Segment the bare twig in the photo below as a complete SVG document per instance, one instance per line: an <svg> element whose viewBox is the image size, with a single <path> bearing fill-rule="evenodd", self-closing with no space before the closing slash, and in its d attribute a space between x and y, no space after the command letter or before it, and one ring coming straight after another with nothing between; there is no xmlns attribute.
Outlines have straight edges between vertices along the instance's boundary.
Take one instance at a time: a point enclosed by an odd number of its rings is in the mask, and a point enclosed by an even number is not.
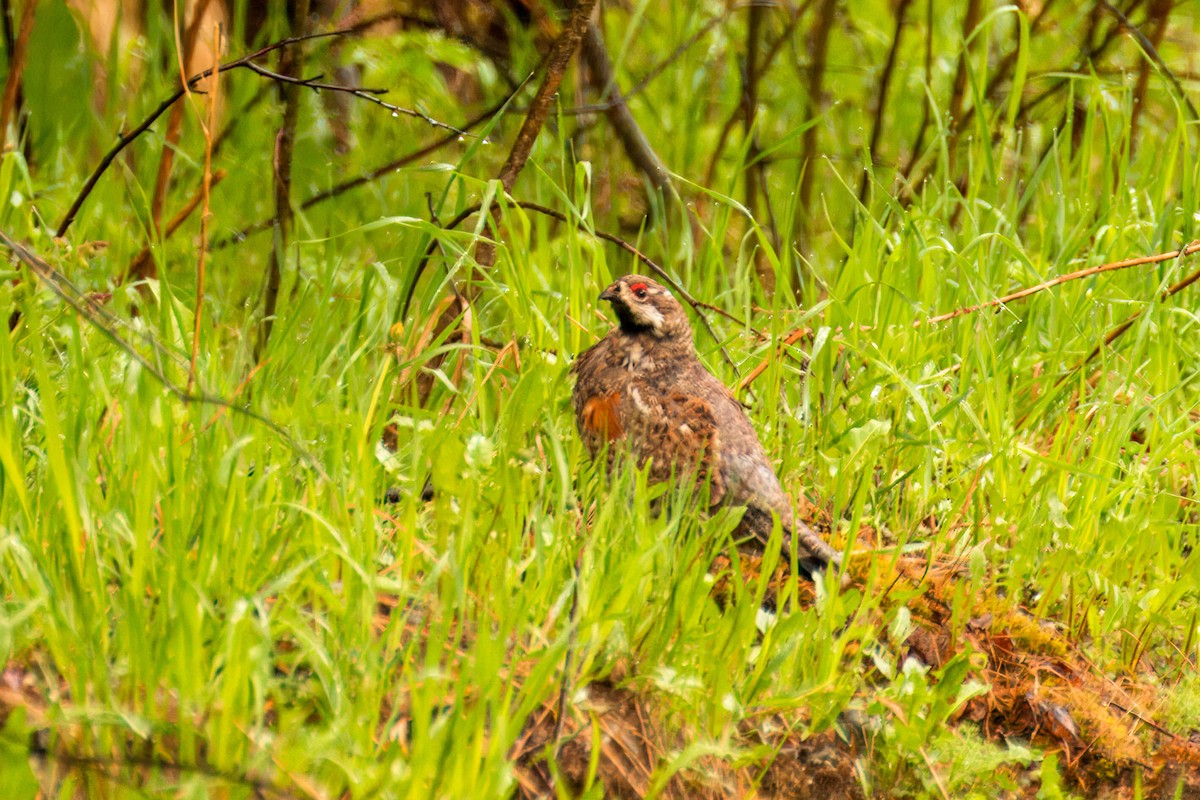
<svg viewBox="0 0 1200 800"><path fill-rule="evenodd" d="M1104 264L1072 272L993 300L959 309L912 323L913 328L934 325L983 310L1002 306L1069 282L1103 273L1163 262L1200 252L1200 239L1179 250ZM783 352L784 348L812 334L812 328L805 326L790 331L780 342L774 351L753 368L738 384L738 391L743 391L760 376L777 354ZM1172 296L1200 279L1200 272L1196 272L1163 292L1162 300ZM1129 328L1141 312L1138 312L1112 330L1105 338L1104 345L1109 345ZM1096 356L1100 350L1099 345L1081 363L1071 370L1070 375Z"/></svg>
<svg viewBox="0 0 1200 800"><path fill-rule="evenodd" d="M984 90L984 97L990 101L995 99L1003 83L1009 79L1021 53L1019 47L1014 44L996 64L994 68L988 70L989 74L987 84ZM950 123L952 140L966 130L980 109L975 103L948 121ZM1055 3L1055 0L1046 0L1029 21L1029 33L1031 38ZM996 139L1003 134L1003 129L998 127L993 135ZM1014 119L1022 119L1019 113Z"/></svg>
<svg viewBox="0 0 1200 800"><path fill-rule="evenodd" d="M337 184L306 199L298 206L302 210L307 210L322 203L394 172L459 139L458 135L450 133L416 150L363 174ZM212 249L222 249L232 244L239 243L249 236L270 229L275 223L277 217L273 217L251 224L234 234L219 240L212 245ZM512 99L511 95L464 124L463 129L471 130L500 112Z"/></svg>
<svg viewBox="0 0 1200 800"><path fill-rule="evenodd" d="M1137 134L1144 106L1153 60L1148 58L1143 60L1139 68L1137 81L1133 92L1131 116L1129 130L1129 141L1131 150L1137 148ZM1148 12L1154 23L1147 38L1156 51L1166 31L1172 7L1172 0L1151 0Z"/></svg>
<svg viewBox="0 0 1200 800"><path fill-rule="evenodd" d="M153 234L162 236L162 216L171 180L175 153L181 139L185 112L183 104L177 103L172 106L168 120L151 201L151 219ZM145 264L151 271L145 274L138 274L137 278L154 277L153 260Z"/></svg>
<svg viewBox="0 0 1200 800"><path fill-rule="evenodd" d="M14 57L15 41L13 30L12 10L10 0L0 0L0 34L2 34L5 47L5 54L8 68L11 69Z"/></svg>
<svg viewBox="0 0 1200 800"><path fill-rule="evenodd" d="M1070 374L1077 371L1098 356L1104 348L1109 346L1118 338L1130 329L1137 319L1144 313L1144 308L1134 313L1124 321L1116 326L1106 334L1102 345L1098 345L1078 364L1065 376L1058 382L1062 384ZM1177 294L1200 280L1200 269L1163 291L1159 300L1165 300ZM1200 250L1200 242L1195 242L1177 253L1176 257L1182 257ZM1158 260L1167 260L1162 258L1154 257Z"/></svg>
<svg viewBox="0 0 1200 800"><path fill-rule="evenodd" d="M690 37L678 46L672 52L653 67L619 99L604 99L611 96L611 93L601 98L600 102L578 106L565 110L563 114L572 115L586 114L606 111L620 102L626 103L641 92L701 39L713 29L728 19L732 11L751 5L753 3L744 3L726 8L725 12L711 19Z"/></svg>
<svg viewBox="0 0 1200 800"><path fill-rule="evenodd" d="M300 72L303 61L303 47L297 46L283 51L280 61L281 65L278 79L285 104L283 117L276 135L272 160L273 188L276 215L273 240L264 287L263 314L255 347L255 361L259 360L269 341L273 327L282 275L282 267L289 244L293 219L291 203L291 175L296 126L298 120L300 99L298 87L286 78ZM310 4L308 0L299 0L293 11L294 30L298 38L304 36L307 28Z"/></svg>
<svg viewBox="0 0 1200 800"><path fill-rule="evenodd" d="M744 377L737 383L737 391L741 392L746 390L767 368L777 354L781 354L785 348L812 334L812 328L805 326L794 330L788 333L776 348L776 350L761 361Z"/></svg>
<svg viewBox="0 0 1200 800"><path fill-rule="evenodd" d="M925 137L928 131L932 116L932 105L930 99L933 79L932 75L934 26L933 0L927 0L925 24L924 79L923 108L921 121L918 126L917 133L910 151L909 158L900 175L906 180L912 173L922 154ZM907 184L901 194L902 201L911 194Z"/></svg>
<svg viewBox="0 0 1200 800"><path fill-rule="evenodd" d="M584 37L582 51L589 67L594 88L604 93L610 99L605 105L604 113L632 162L669 203L675 195L669 172L633 116L616 83L616 77L602 36L597 26L590 25Z"/></svg>
<svg viewBox="0 0 1200 800"><path fill-rule="evenodd" d="M1185 91L1177 77L1161 57L1155 44L1118 8L1113 5L1107 0L1099 0L1099 5L1118 19L1122 27L1132 35L1139 45L1153 61L1157 67L1167 78L1176 92L1179 98L1185 105L1193 121L1200 119L1200 115Z"/></svg>
<svg viewBox="0 0 1200 800"><path fill-rule="evenodd" d="M782 33L777 37L768 50L759 69L760 74L765 74L770 68L784 44L790 41L801 20L814 0L806 0L803 4L795 11ZM732 111L723 126L705 172L704 186L711 186L717 163L722 155L730 133L743 112L743 104L739 103ZM755 3L748 3L730 8L730 11L742 8L751 8Z"/></svg>
<svg viewBox="0 0 1200 800"><path fill-rule="evenodd" d="M966 109L968 71L971 54L971 37L979 23L982 11L981 0L967 0L961 31L962 46L959 53L948 106L948 112L950 120L948 149L950 158L949 174L954 175L954 161L956 153L954 146L955 141L962 129L958 127Z"/></svg>
<svg viewBox="0 0 1200 800"><path fill-rule="evenodd" d="M301 78L280 73L251 62L244 65L246 69L272 80L304 87L319 91L323 90L344 93L373 103L391 112L393 116L405 115L420 119L432 126L450 131L459 136L469 135L466 131L435 119L421 111L407 108L388 103L380 99L378 95L387 93L389 89L377 89L320 82L319 78Z"/></svg>
<svg viewBox="0 0 1200 800"><path fill-rule="evenodd" d="M130 144L153 125L161 115L198 83L216 72L237 69L249 69L255 60L271 52L310 40L344 35L346 31L338 30L288 38L265 46L243 57L200 72L187 79L186 86L182 86L157 106L144 120L131 130L120 135L117 141L101 159L59 224L55 236L63 237L98 181L118 155ZM441 126L458 132L458 129L443 123L437 123ZM414 116L424 118L420 112L413 112ZM399 107L393 107L393 113L400 113ZM341 87L352 90L356 87Z"/></svg>
<svg viewBox="0 0 1200 800"><path fill-rule="evenodd" d="M514 142L510 153L498 175L505 192L511 192L516 180L527 160L563 78L568 63L576 51L587 28L596 0L579 0L573 9L566 25L555 41L547 60L546 73Z"/></svg>
<svg viewBox="0 0 1200 800"><path fill-rule="evenodd" d="M588 26L597 0L578 0L562 30L556 38L546 59L546 71L499 175L502 192L510 193L528 158L563 79L568 64L575 53ZM435 336L439 337L464 314L469 313L470 305L477 291L476 270L488 270L495 262L495 242L489 239L481 239L477 246L474 266L465 291L459 293L459 303L447 305L437 323ZM433 387L431 373L425 371L418 379L418 400L423 405ZM442 365L447 354L443 351L431 359L430 365L434 370ZM487 213L498 223L499 207L494 201Z"/></svg>
<svg viewBox="0 0 1200 800"><path fill-rule="evenodd" d="M768 65L760 63L759 44L761 40L765 11L764 7L756 4L749 11L747 23L746 52L742 73L741 113L744 135L747 141L746 154L747 163L744 168L744 190L747 215L752 221L758 217L758 202L760 194L769 209L769 195L766 189L765 165L761 159L757 128L759 97L759 82ZM754 266L761 286L768 295L774 293L776 282L775 271L761 248L756 250ZM781 240L772 215L769 216L771 242L776 252L781 251Z"/></svg>
<svg viewBox="0 0 1200 800"><path fill-rule="evenodd" d="M824 85L830 38L833 27L837 4L836 0L821 0L816 12L809 42L810 62L806 71L807 87L806 111L809 118L814 121L820 114L823 106ZM818 157L819 126L813 123L803 132L801 148L801 175L793 233L794 244L802 253L808 245L809 224L812 208L812 195L816 177L815 163ZM798 295L803 285L798 269L797 259L797 273L793 277L793 289Z"/></svg>
<svg viewBox="0 0 1200 800"><path fill-rule="evenodd" d="M923 320L918 320L913 323L913 327L939 324L946 321L982 310L1008 304L1065 283L1105 272L1120 270L1132 267L1163 262L1200 251L1200 241L1196 241L1177 251L1130 259L1087 268L1053 278L1044 282L1001 297Z"/></svg>
<svg viewBox="0 0 1200 800"><path fill-rule="evenodd" d="M875 163L880 139L884 126L887 99L897 54L899 50L908 9L913 0L900 0L896 7L895 16L896 21L893 37L878 84L868 156ZM859 202L865 205L871 177L870 171L864 169L859 188ZM931 30L928 35L932 36Z"/></svg>
<svg viewBox="0 0 1200 800"><path fill-rule="evenodd" d="M692 307L706 330L717 344L724 359L737 374L738 367L724 348L702 309L711 310L743 327L746 322L722 309L699 301L684 289L670 274L631 243L613 234L587 227L580 220L575 225L581 230L598 238L616 245L642 263L658 276ZM407 289L400 311L400 319L406 317L414 295L416 286L434 252L439 245L436 241L430 243L417 266ZM536 203L519 201L513 204L525 210L533 211L571 225L571 220L563 213ZM483 210L482 206L478 204L464 210L445 226L444 230L452 230L467 219Z"/></svg>
<svg viewBox="0 0 1200 800"><path fill-rule="evenodd" d="M747 19L746 52L742 73L741 112L744 134L749 141L747 156L749 162L745 168L745 204L750 217L757 217L757 206L759 182L756 175L762 166L757 157L759 152L755 127L758 107L759 59L758 47L762 34L764 8L757 4L749 10ZM760 274L759 278L769 292L774 289L774 274Z"/></svg>
<svg viewBox="0 0 1200 800"><path fill-rule="evenodd" d="M177 103L172 106L165 135L151 202L151 219L154 233L159 236L162 232L162 216L172 176L175 153L182 136L185 110L182 104ZM184 59L194 53L198 43L201 23L206 17L207 6L193 8L193 19L181 33L181 22L179 10L179 0L174 0L172 27L174 33L176 64L180 81L184 82L185 94L190 93L186 84L187 74ZM154 261L147 260L144 264L151 272L134 277L154 277ZM211 63L215 65L220 63L217 55Z"/></svg>

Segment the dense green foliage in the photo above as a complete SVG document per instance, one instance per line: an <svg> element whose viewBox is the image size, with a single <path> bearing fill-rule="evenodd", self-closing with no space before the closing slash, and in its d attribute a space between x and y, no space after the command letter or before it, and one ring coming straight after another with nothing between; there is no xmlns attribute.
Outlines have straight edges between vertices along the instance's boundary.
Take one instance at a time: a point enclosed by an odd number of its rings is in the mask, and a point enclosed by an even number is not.
<svg viewBox="0 0 1200 800"><path fill-rule="evenodd" d="M659 792L677 772L694 785L728 785L730 768L758 779L780 741L826 731L847 707L880 721L856 780L867 793L966 796L1003 786L1068 791L1045 741L999 740L945 724L968 697L985 691L971 647L935 671L904 659L919 587L894 582L899 557L962 568L947 590L952 634L982 612L1023 608L1078 644L1100 673L1137 682L1162 700L1147 712L1182 734L1200 727L1197 708L1200 325L1196 287L1161 297L1197 266L1187 258L1100 274L933 327L913 324L1090 265L1178 249L1197 237L1200 126L1162 69L1137 88L1146 55L1125 32L1089 59L1079 50L1119 26L1103 8L991 9L965 38L961 3L909 4L885 114L874 114L898 4L859 0L837 5L819 108L808 98L820 2L793 26L787 10L763 10L760 60L784 36L760 84L753 136L730 118L742 101L749 10L712 3L633 2L604 9L605 34L621 88L633 85L712 19L721 19L631 99L629 108L673 176L682 203L652 201L603 116L569 111L593 101L574 64L511 198L556 208L572 225L502 202L495 266L473 273L481 216L450 232L437 223L497 196L495 181L541 73L477 133L297 215L273 334L259 360L254 353L271 233L229 238L273 213L271 151L282 108L260 76L235 71L222 77L225 137L212 164L229 174L214 190L196 387L267 416L285 435L227 407L179 400L103 332L16 265L0 285L0 316L23 315L0 336L0 655L29 705L8 714L0 744L0 782L38 780L52 797L253 796L508 797L518 790L511 752L529 725L565 699L592 713L584 686L604 677L652 701L666 738L647 786ZM735 577L726 609L711 600L713 557L731 552L732 515L703 519L687 501L652 514L650 489L631 474L610 484L588 464L569 411L569 360L611 324L595 296L614 275L645 269L590 228L626 237L722 314L704 311L720 341L695 326L703 361L730 385L770 358L743 398L788 490L820 507L848 551L870 532L857 586L803 603L794 580L780 586L775 616L761 610L767 579ZM26 242L83 291L113 292L108 326L184 387L192 345L198 225L194 218L170 238L153 233L149 211L166 118L114 161L62 241L51 233L116 133L133 127L179 83L171 29L159 19L145 30L138 77L90 49L65 4L41 2L24 83L28 145L2 156L0 230ZM503 97L539 64L537 29L505 16L507 56L499 60L434 30L409 30L342 40L341 58L362 65L361 85L389 87L388 101L457 125ZM367 103L349 106L354 148L335 156L323 96L304 91L293 177L293 204L445 134ZM197 193L203 169L205 96L191 96L166 217ZM1199 8L1174 8L1158 51L1194 98ZM469 318L424 341L453 285L477 288ZM159 263L158 280L131 286L116 279L147 244ZM331 41L311 42L305 75L328 71ZM449 73L467 77L482 101L466 105L447 87ZM1131 328L1079 368L1115 325L1136 314ZM30 730L56 757L27 761ZM777 341L803 325L814 331L779 353ZM259 41L287 35L282 18L270 20ZM399 433L394 454L379 444L389 423ZM1136 24L1153 4L1127 3ZM766 194L746 187L760 167Z"/></svg>

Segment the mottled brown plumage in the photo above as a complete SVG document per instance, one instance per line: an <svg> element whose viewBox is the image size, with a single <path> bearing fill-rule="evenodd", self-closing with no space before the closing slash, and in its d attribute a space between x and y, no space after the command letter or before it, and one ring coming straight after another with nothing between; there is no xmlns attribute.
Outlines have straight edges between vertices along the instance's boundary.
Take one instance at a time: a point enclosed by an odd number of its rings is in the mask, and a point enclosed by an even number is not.
<svg viewBox="0 0 1200 800"><path fill-rule="evenodd" d="M711 506L746 506L739 532L765 543L773 527L772 512L780 518L786 543L796 548L797 561L808 574L840 561L839 554L797 519L749 419L728 389L705 369L695 353L691 326L682 307L667 289L645 276L627 275L606 288L599 298L610 302L620 323L599 342L579 356L572 368L577 377L572 399L581 436L593 457L606 449L610 462L625 446L641 466L649 465L649 478L656 482L687 477L709 485Z"/></svg>

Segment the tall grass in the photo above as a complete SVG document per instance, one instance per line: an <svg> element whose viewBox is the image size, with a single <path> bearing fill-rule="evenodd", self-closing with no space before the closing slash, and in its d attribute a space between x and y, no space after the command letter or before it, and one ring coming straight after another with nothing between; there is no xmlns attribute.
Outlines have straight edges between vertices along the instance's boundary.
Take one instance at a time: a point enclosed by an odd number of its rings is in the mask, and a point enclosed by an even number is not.
<svg viewBox="0 0 1200 800"><path fill-rule="evenodd" d="M420 339L451 284L469 280L481 222L451 233L432 223L488 198L515 123L505 118L488 134L300 215L277 327L261 364L252 364L253 322L269 236L213 252L197 382L207 392L248 404L286 430L291 441L232 409L179 401L108 338L19 271L0 283L0 312L23 314L16 330L0 329L0 655L12 677L0 778L54 796L508 797L518 790L512 748L561 695L588 714L588 684L605 679L653 700L658 723L681 736L666 743L647 787L664 792L671 777L717 782L718 766L768 765L776 747L746 734L782 725L800 739L829 729L847 708L881 722L858 779L866 793L967 796L1028 774L1053 787L1058 759L1026 741L1003 746L945 725L980 687L969 649L934 673L904 657L918 590L895 587L892 564L902 554L961 560L963 576L949 588L951 632L988 610L1023 608L1079 643L1100 671L1166 690L1192 671L1199 653L1196 548L1198 324L1194 291L1157 299L1196 266L1182 259L1067 284L1016 305L929 327L912 323L1090 264L1176 249L1197 236L1197 123L1157 77L1134 141L1132 82L1123 71L1070 73L1054 114L1013 125L1007 96L983 101L994 49L1022 33L1016 9L987 16L965 63L977 122L951 143L944 99L963 40L956 14L936 15L934 84L924 85L922 36L911 33L865 205L857 197L874 71L891 38L890 4L863 0L835 28L835 102L816 121L831 157L798 164L793 156L807 119L795 97L802 38L764 80L759 129L776 229L794 230L801 170L821 176L807 247L774 249L765 212L749 220L739 199L751 149L735 134L716 165L714 185L699 188L726 114L738 104L737 59L745 20L736 12L630 103L678 183L686 204L622 234L666 266L692 294L744 321L708 314L720 341L696 328L701 359L730 385L758 361L772 361L742 396L788 490L821 508L838 542L871 550L860 583L844 593L822 585L810 606L800 586L734 570L722 604L713 600L713 558L734 553L731 515L704 519L686 498L658 506L642 475L601 476L584 454L569 408L569 361L610 325L595 295L613 277L642 267L588 232L637 220L640 188L605 126L584 129L562 114L540 140L516 194L569 215L565 225L505 203L501 244L468 321L433 342ZM104 289L146 242L157 141L152 136L102 181L66 243L45 235L114 131L155 104L172 75L149 68L141 92L111 98L105 110L63 119L50 81L70 69L77 106L87 107L88 63L64 9L52 2L38 24L48 57L28 74L35 166L9 151L0 167L0 222L86 289ZM365 79L448 120L460 113L431 64L434 56L473 72L488 93L499 80L466 46L426 34L353 42ZM118 286L111 304L128 339L147 331L178 355L191 351L194 243L185 235L155 244L162 278L142 291ZM359 148L342 163L330 157L318 98L309 98L298 146L296 191L301 197L417 145L427 131L356 108ZM214 195L215 227L229 233L268 215L270 103L249 108L221 152L230 176ZM627 85L716 12L701 5L644 3L607 12L608 42ZM1065 13L1060 32L1028 36L1024 96L1040 89L1087 15ZM903 204L895 168L915 134L926 97L933 105L926 174ZM1179 8L1164 55L1186 72L1195 9ZM1166 707L1178 731L1199 727L1190 677ZM179 199L194 189L198 135L192 129L181 154ZM1129 332L1077 369L1113 326L1137 312ZM228 109L243 107L260 87L231 79ZM534 63L532 35L512 40L514 64ZM764 258L781 290L766 296L754 276ZM775 342L800 325L815 332L777 355ZM1118 65L1132 71L1142 55L1127 41ZM432 239L441 249L418 281L420 257ZM423 368L433 384L421 405L413 381ZM153 29L147 47L167 53L169 32ZM395 453L379 446L387 424L399 431ZM588 100L565 87L561 105ZM604 792L593 769L587 796ZM411 313L398 313L415 280Z"/></svg>

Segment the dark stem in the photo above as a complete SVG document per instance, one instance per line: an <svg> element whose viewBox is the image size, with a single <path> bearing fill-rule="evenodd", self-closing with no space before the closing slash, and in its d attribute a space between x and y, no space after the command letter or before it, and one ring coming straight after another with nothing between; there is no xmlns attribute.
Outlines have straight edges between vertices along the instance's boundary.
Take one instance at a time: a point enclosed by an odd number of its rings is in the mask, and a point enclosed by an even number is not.
<svg viewBox="0 0 1200 800"><path fill-rule="evenodd" d="M291 78L299 74L303 61L303 47L297 46L283 51L278 76L273 73L267 76L280 81L285 105L283 118L276 135L272 162L273 170L273 189L276 217L273 240L264 288L263 316L255 349L255 361L259 361L266 350L273 328L283 267L289 245L293 219L293 210L291 204L291 176L295 136L300 104L299 88ZM294 8L293 29L298 38L304 36L308 22L309 0L299 0Z"/></svg>
<svg viewBox="0 0 1200 800"><path fill-rule="evenodd" d="M1120 21L1121 25L1133 36L1140 46L1168 79L1180 99L1185 105L1193 121L1200 119L1200 115L1182 86L1178 78L1161 57L1155 44L1136 26L1129 19L1126 14L1106 0L1099 0L1101 6ZM1161 22L1165 27L1166 13L1163 13ZM1149 13L1154 14L1154 6Z"/></svg>
<svg viewBox="0 0 1200 800"><path fill-rule="evenodd" d="M950 160L947 171L950 175L955 174L954 166L956 153L954 145L958 135L961 131L960 127L965 108L968 73L968 60L971 55L971 45L969 38L979 23L981 8L981 0L968 0L963 20L961 32L962 46L957 63L950 100L948 105L950 122L947 146Z"/></svg>
<svg viewBox="0 0 1200 800"><path fill-rule="evenodd" d="M416 150L363 174L337 184L308 198L298 207L302 210L308 210L328 200L376 180L414 162L439 149L458 140L458 134L450 133ZM240 242L248 236L273 228L277 218L273 216L247 226L236 233L215 242L210 249L214 250L221 249ZM513 100L511 95L484 111L463 125L464 130L471 130L503 110Z"/></svg>
<svg viewBox="0 0 1200 800"><path fill-rule="evenodd" d="M836 0L822 0L817 8L809 43L810 62L806 71L807 87L807 113L810 120L815 120L820 114L823 106L824 82L830 40L837 4ZM809 225L816 174L815 163L819 156L819 125L811 124L802 136L800 166L802 173L800 180L799 193L793 226L793 244L801 253L808 245ZM792 284L798 293L803 285L797 260Z"/></svg>
<svg viewBox="0 0 1200 800"><path fill-rule="evenodd" d="M582 52L588 65L593 87L603 93L602 98L607 98L603 105L605 115L621 142L626 153L632 162L646 177L665 200L670 201L675 195L668 170L656 153L648 139L634 118L618 86L609 55L602 36L596 25L588 28L583 40Z"/></svg>
<svg viewBox="0 0 1200 800"><path fill-rule="evenodd" d="M285 39L265 46L243 57L193 75L186 82L186 89L182 86L157 106L148 117L132 130L119 136L118 140L103 157L58 225L55 236L63 237L98 181L119 154L157 121L160 116L199 82L216 72L242 68L247 69L258 67L253 61L271 52L310 40L345 35L348 31L338 30ZM312 81L295 80L289 82L346 92L372 101L397 113L404 113L426 120L425 114L384 103L367 92L356 87L339 87L335 85L312 86ZM441 127L460 133L457 129L443 123L435 123ZM265 74L259 67L254 71Z"/></svg>
<svg viewBox="0 0 1200 800"><path fill-rule="evenodd" d="M566 25L555 41L547 60L546 73L508 156L499 174L499 178L505 191L510 192L526 162L547 115L552 101L560 86L568 63L578 48L588 25L596 0L580 0L573 9Z"/></svg>
<svg viewBox="0 0 1200 800"><path fill-rule="evenodd" d="M589 227L580 220L574 223L579 230L616 245L647 267L691 306L707 332L718 345L723 358L731 367L736 374L740 374L737 366L725 349L703 310L708 309L728 319L741 327L747 327L747 323L721 308L699 301L688 292L664 269L629 242L615 235ZM439 244L435 239L426 249L407 288L397 320L406 319L418 282ZM573 224L565 214L537 203L517 201L512 204L523 209L536 212L568 224ZM464 210L444 226L444 230L453 230L469 218L483 210L482 205L477 204Z"/></svg>
<svg viewBox="0 0 1200 800"><path fill-rule="evenodd" d="M896 10L896 19L894 33L877 89L874 117L868 153L873 164L878 162L876 156L879 146L879 142L884 126L887 98L897 55L900 45L907 12L912 0L900 0ZM859 188L859 201L865 206L870 185L871 170L864 169Z"/></svg>
<svg viewBox="0 0 1200 800"><path fill-rule="evenodd" d="M546 72L498 177L505 194L511 193L516 180L527 161L563 79L567 66L577 50L588 26L597 0L578 0L571 13L565 26L556 38L546 59ZM472 270L466 289L460 294L460 305L469 306L476 293L478 271L490 269L495 259L495 242L489 239L479 241L475 255L475 266ZM418 377L418 400L423 405L432 389L431 371L425 371ZM453 324L461 312L455 311L451 304L438 321L435 336L441 336L449 325ZM441 353L432 360L429 366L433 369L439 368L447 355ZM487 212L498 224L499 206L494 202Z"/></svg>

